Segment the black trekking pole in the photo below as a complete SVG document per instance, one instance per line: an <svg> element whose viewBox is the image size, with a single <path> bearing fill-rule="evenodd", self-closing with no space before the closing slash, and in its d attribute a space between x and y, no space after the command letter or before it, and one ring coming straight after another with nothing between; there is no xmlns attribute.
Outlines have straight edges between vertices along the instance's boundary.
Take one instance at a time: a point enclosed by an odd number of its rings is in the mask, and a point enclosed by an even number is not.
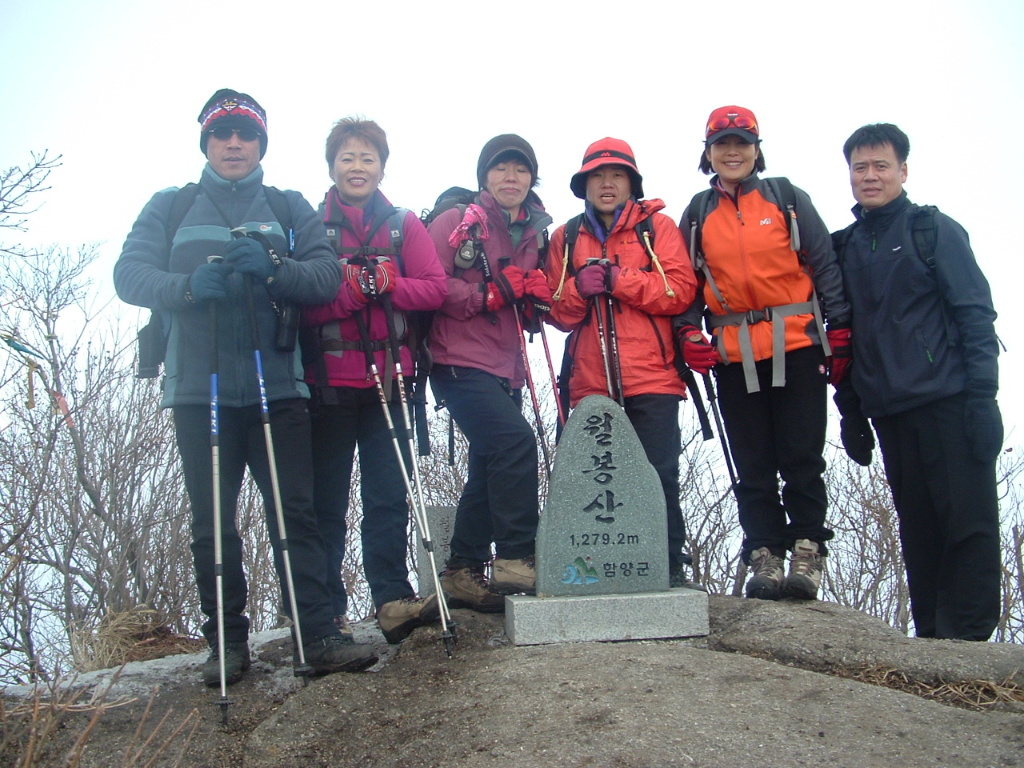
<svg viewBox="0 0 1024 768"><path fill-rule="evenodd" d="M717 402L717 398L714 387L712 383L710 373L703 373L703 379L707 396L712 412L714 416L731 482L731 487L735 496L737 491L738 483L738 479L734 467L731 454L719 409Z"/></svg>
<svg viewBox="0 0 1024 768"><path fill-rule="evenodd" d="M605 328L599 301L596 296L591 298L591 306L595 313L600 346L607 390L609 398L615 399L609 355L607 339L605 333ZM585 266L591 266L599 264L600 259L592 258L585 261Z"/></svg>
<svg viewBox="0 0 1024 768"><path fill-rule="evenodd" d="M216 301L210 300L209 305L211 346L210 357L210 429L212 476L215 581L217 637L217 647L219 674L221 718L223 726L228 724L228 708L232 703L227 696L225 657L223 578L223 536L221 515L222 511L220 488L220 481L218 379L219 372L218 335L218 314ZM221 255L210 255L207 259L207 263L218 263L224 261Z"/></svg>
<svg viewBox="0 0 1024 768"><path fill-rule="evenodd" d="M260 337L254 302L253 279L246 275L245 282L247 304L259 392L262 423L278 529L278 535L295 633L294 637L297 649L298 663L293 670L294 676L303 678L304 685L308 684L308 679L313 673L313 669L306 663L291 562L272 435L265 379L263 370ZM250 237L266 249L273 248L264 236L258 233L247 235L244 226L230 230L234 237Z"/></svg>
<svg viewBox="0 0 1024 768"><path fill-rule="evenodd" d="M609 340L609 344L615 380L615 385L618 395L617 401L620 406L624 408L624 391L622 379L622 374L617 335L615 315L615 306L614 299L610 293L604 293L608 318Z"/></svg>
<svg viewBox="0 0 1024 768"><path fill-rule="evenodd" d="M697 411L698 419L701 427L702 439L706 441L714 438L714 435L703 399L702 395L697 387L696 379L693 370L683 364L678 368L680 376L692 397L694 406Z"/></svg>
<svg viewBox="0 0 1024 768"><path fill-rule="evenodd" d="M453 652L452 648L457 639L444 592L441 587L434 551L434 547L422 495L421 480L415 454L405 395L400 354L390 297L385 294L379 297L386 316L391 353L394 361L400 400L407 437L410 460L413 464L416 486L415 491L402 453L397 430L391 415L383 383L373 355L368 328L362 315L358 313L354 315L364 351L368 371L374 379L399 467L413 511L413 519L428 558L442 625L442 638L447 656L452 658ZM373 275L369 272L368 279L372 295L376 296L376 286Z"/></svg>

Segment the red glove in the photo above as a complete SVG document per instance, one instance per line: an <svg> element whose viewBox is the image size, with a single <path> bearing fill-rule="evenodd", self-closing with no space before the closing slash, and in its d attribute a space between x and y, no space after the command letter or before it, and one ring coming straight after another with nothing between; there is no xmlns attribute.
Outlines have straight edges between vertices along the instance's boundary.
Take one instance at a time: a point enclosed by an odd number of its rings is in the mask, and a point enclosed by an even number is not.
<svg viewBox="0 0 1024 768"><path fill-rule="evenodd" d="M524 292L529 304L535 305L542 311L549 311L553 300L552 292L545 275L540 269L526 271L524 278Z"/></svg>
<svg viewBox="0 0 1024 768"><path fill-rule="evenodd" d="M369 285L367 283L363 265L359 264L348 263L343 266L344 278L350 288L354 299L361 304L365 304L369 302L371 297Z"/></svg>
<svg viewBox="0 0 1024 768"><path fill-rule="evenodd" d="M829 367L830 383L836 387L844 378L852 361L851 328L837 328L826 331L826 335L832 354L829 360Z"/></svg>
<svg viewBox="0 0 1024 768"><path fill-rule="evenodd" d="M398 272L394 263L390 259L382 258L375 263L365 268L364 277L369 285L373 295L379 296L393 291L398 277Z"/></svg>
<svg viewBox="0 0 1024 768"><path fill-rule="evenodd" d="M519 267L510 264L502 270L499 274L495 275L492 281L484 284L485 292L485 304L488 312L495 312L504 307L512 304L524 295L524 271Z"/></svg>
<svg viewBox="0 0 1024 768"><path fill-rule="evenodd" d="M718 352L699 329L692 325L688 325L680 328L677 334L677 340L685 362L690 369L702 376L708 374L715 365L722 362L721 358Z"/></svg>
<svg viewBox="0 0 1024 768"><path fill-rule="evenodd" d="M603 293L606 289L607 265L597 263L586 266L578 272L575 278L578 292L582 298L589 298Z"/></svg>

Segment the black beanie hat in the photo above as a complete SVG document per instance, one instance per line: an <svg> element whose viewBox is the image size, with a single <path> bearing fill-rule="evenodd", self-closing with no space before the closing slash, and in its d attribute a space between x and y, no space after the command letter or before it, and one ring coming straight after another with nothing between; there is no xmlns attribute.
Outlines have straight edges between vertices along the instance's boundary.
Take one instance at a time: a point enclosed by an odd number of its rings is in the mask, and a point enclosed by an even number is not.
<svg viewBox="0 0 1024 768"><path fill-rule="evenodd" d="M537 163L536 156L532 147L526 140L515 134L503 134L490 139L484 146L480 154L477 167L477 177L480 190L485 188L487 172L500 161L512 155L521 157L531 172L532 185L537 183Z"/></svg>
<svg viewBox="0 0 1024 768"><path fill-rule="evenodd" d="M266 113L256 100L247 94L228 89L219 89L205 104L198 118L201 127L200 146L202 152L206 156L209 130L221 126L236 128L248 127L257 130L260 135L260 160L265 155L267 148L267 128Z"/></svg>

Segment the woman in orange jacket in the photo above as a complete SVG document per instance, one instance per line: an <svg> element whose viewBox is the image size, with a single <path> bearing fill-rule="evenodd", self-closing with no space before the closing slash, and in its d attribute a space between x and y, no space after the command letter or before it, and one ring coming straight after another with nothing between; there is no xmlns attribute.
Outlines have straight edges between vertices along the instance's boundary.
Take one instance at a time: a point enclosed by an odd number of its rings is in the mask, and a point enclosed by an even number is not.
<svg viewBox="0 0 1024 768"><path fill-rule="evenodd" d="M729 105L712 111L706 127L706 146L699 165L704 174L715 172L710 190L694 198L683 215L680 228L690 235L703 293L675 323L685 362L700 375L714 369L719 384L719 400L739 478L736 490L739 518L744 534L742 557L753 573L746 586L746 596L774 600L784 595L806 599L817 598L827 542L834 534L825 524L826 494L823 477L829 345L833 383L839 381L849 361L849 310L828 231L806 194L783 179L759 179L758 172L765 169L756 117L749 109ZM715 341L712 347L699 329L703 317ZM793 553L788 577L783 567L787 549Z"/></svg>
<svg viewBox="0 0 1024 768"><path fill-rule="evenodd" d="M588 146L580 171L572 177L570 187L576 196L586 201L584 213L557 229L551 239L547 269L548 281L554 292L550 320L561 329L572 332L567 354L571 355L570 400L572 407L589 394L607 395L622 405L663 485L668 515L670 580L673 586L688 586L683 549L685 534L679 499L679 446L678 402L686 392L675 366L671 318L692 302L697 285L682 237L672 220L661 212L665 204L659 199L643 200L642 180L629 144L619 139L604 138Z"/></svg>

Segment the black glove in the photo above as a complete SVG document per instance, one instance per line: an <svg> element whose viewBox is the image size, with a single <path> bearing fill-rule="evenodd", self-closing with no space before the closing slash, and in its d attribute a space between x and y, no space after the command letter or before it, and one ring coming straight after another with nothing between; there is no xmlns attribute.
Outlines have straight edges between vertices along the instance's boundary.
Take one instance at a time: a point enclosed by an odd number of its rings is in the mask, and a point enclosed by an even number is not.
<svg viewBox="0 0 1024 768"><path fill-rule="evenodd" d="M968 396L965 413L968 444L973 455L978 461L988 463L996 460L1001 450L1004 436L1002 420L997 401L991 397L974 397Z"/></svg>
<svg viewBox="0 0 1024 768"><path fill-rule="evenodd" d="M867 418L858 414L853 414L841 417L841 441L848 456L859 465L866 467L871 464L873 450L875 446L875 441L871 426Z"/></svg>
<svg viewBox="0 0 1024 768"><path fill-rule="evenodd" d="M230 266L222 262L213 262L200 265L188 279L188 294L194 302L198 303L213 300L220 300L226 298L228 294L227 287L227 279L232 270Z"/></svg>
<svg viewBox="0 0 1024 768"><path fill-rule="evenodd" d="M237 272L248 275L260 281L265 281L272 277L276 270L276 266L263 246L254 239L247 237L232 240L225 246L225 258L228 264Z"/></svg>

